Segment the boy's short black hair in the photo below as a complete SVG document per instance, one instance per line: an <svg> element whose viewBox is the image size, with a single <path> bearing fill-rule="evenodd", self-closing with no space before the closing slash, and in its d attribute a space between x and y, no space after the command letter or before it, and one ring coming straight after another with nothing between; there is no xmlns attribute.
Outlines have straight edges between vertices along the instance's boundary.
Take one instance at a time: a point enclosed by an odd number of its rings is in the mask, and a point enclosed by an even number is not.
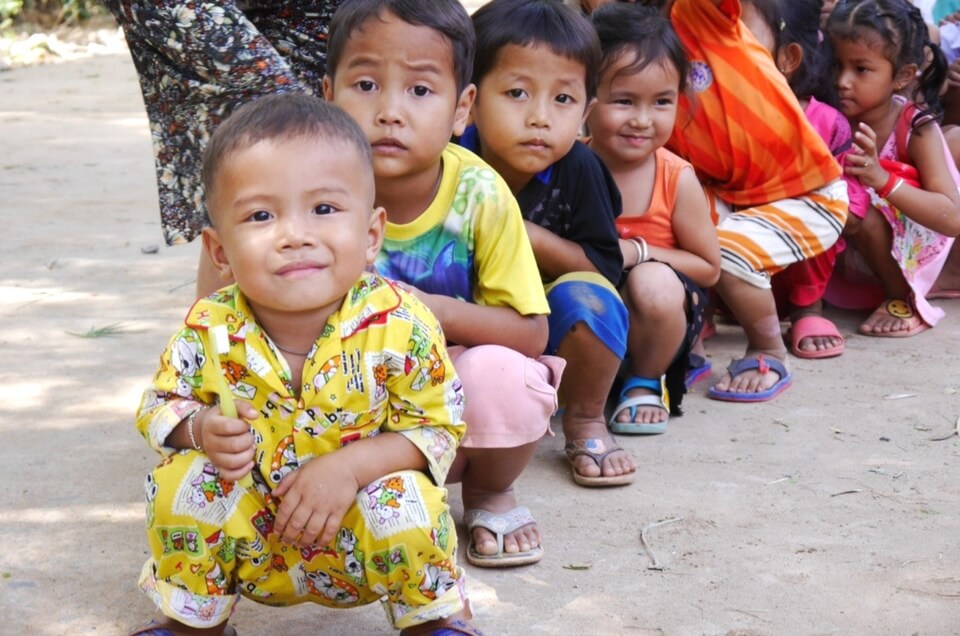
<svg viewBox="0 0 960 636"><path fill-rule="evenodd" d="M587 99L595 98L601 57L600 45L595 30L587 18L559 0L494 0L476 11L472 18L477 39L476 61L474 66L473 81L477 85L495 66L499 52L504 47L511 44L522 47L545 44L557 55L577 61L584 66Z"/></svg>
<svg viewBox="0 0 960 636"><path fill-rule="evenodd" d="M317 97L304 93L295 92L263 96L238 108L214 132L204 152L202 168L202 178L204 189L208 197L213 190L214 183L224 159L232 153L248 148L264 140L318 137L331 142L340 142L355 147L365 170L369 171L371 185L373 181L373 165L371 148L365 134L356 122L340 108Z"/></svg>
<svg viewBox="0 0 960 636"><path fill-rule="evenodd" d="M453 58L453 65L458 95L469 84L472 72L476 39L470 17L459 0L346 0L338 7L328 30L327 55L327 75L334 77L347 42L353 33L371 19L378 19L386 11L408 24L426 27L442 34L450 42Z"/></svg>

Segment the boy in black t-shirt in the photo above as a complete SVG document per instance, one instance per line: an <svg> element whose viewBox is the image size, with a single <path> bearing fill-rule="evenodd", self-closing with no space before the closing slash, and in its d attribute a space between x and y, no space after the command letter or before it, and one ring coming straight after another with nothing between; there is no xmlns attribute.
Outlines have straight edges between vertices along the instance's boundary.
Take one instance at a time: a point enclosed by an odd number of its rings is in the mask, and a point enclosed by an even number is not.
<svg viewBox="0 0 960 636"><path fill-rule="evenodd" d="M613 179L596 154L575 139L594 101L601 48L591 23L558 0L494 0L473 14L478 43L473 80L479 89L472 111L474 124L460 140L463 145L475 151L502 175L518 199L551 308L549 351L566 359L567 365L560 389L565 405L563 428L575 482L587 486L626 485L635 479L636 464L608 433L604 415L604 405L626 350L628 314L616 288L623 267L614 220L621 208L619 194Z"/></svg>

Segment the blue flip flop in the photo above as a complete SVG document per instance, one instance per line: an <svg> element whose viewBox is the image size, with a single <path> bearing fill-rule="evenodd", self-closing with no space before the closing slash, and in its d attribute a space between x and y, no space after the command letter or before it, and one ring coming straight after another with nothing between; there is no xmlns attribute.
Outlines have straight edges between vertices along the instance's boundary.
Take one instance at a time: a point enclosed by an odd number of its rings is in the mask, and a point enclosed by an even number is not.
<svg viewBox="0 0 960 636"><path fill-rule="evenodd" d="M712 386L707 393L708 397L717 400L735 402L761 402L771 400L789 387L792 381L792 375L779 360L759 355L752 358L745 358L732 361L726 369L732 378L750 370L758 370L763 374L772 371L778 374L780 379L767 390L754 393L745 393L719 390Z"/></svg>
<svg viewBox="0 0 960 636"><path fill-rule="evenodd" d="M652 423L625 422L617 421L617 417L627 409L632 421L636 416L636 407L641 406L652 406L662 409L669 415L669 397L663 382L663 378L655 379L636 376L629 376L624 382L621 391L618 405L614 410L608 423L610 431L617 434L639 435L662 434L667 430L667 421ZM657 395L644 395L636 397L628 397L627 392L638 388L642 388L657 392Z"/></svg>
<svg viewBox="0 0 960 636"><path fill-rule="evenodd" d="M712 371L712 363L704 357L698 354L689 353L689 367L685 375L685 385L688 390L697 383L709 376Z"/></svg>

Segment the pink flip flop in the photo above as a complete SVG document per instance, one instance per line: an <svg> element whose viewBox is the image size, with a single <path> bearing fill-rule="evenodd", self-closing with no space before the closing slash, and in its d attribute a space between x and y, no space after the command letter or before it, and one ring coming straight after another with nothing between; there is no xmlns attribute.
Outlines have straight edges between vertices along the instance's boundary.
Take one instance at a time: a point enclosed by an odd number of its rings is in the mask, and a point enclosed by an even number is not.
<svg viewBox="0 0 960 636"><path fill-rule="evenodd" d="M790 339L791 351L797 358L812 359L818 359L839 356L844 352L845 346L843 342L839 345L828 349L818 350L804 350L800 348L800 343L804 338L817 337L835 337L843 339L834 323L827 319L817 315L808 314L801 317L792 324L790 330Z"/></svg>
<svg viewBox="0 0 960 636"><path fill-rule="evenodd" d="M891 298L875 309L867 320L878 314L882 314L894 317L906 322L907 328L902 330L886 332L876 332L865 329L866 321L862 324L858 330L861 334L873 337L898 338L911 337L930 328L916 312L908 301Z"/></svg>

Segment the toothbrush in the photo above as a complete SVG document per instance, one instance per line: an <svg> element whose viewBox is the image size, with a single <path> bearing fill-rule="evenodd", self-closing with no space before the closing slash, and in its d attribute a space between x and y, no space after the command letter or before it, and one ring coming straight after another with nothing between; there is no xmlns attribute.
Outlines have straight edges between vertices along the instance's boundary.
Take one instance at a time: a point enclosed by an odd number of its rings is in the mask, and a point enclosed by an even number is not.
<svg viewBox="0 0 960 636"><path fill-rule="evenodd" d="M226 325L216 325L211 330L213 335L216 352L216 357L218 385L217 389L222 415L236 419L238 415L233 397L224 375L219 371L221 367L220 356L229 354L230 343ZM252 489L253 485L252 477L249 473L236 482L241 486L247 489Z"/></svg>

